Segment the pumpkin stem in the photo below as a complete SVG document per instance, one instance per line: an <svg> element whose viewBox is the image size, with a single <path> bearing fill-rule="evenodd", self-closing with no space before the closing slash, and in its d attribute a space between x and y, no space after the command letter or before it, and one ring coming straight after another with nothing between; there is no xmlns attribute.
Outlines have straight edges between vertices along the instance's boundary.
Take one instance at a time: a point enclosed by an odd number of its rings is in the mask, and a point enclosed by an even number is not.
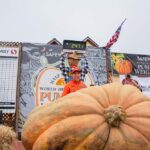
<svg viewBox="0 0 150 150"><path fill-rule="evenodd" d="M109 107L104 110L104 116L109 125L113 127L119 127L120 126L120 122L125 120L126 116L126 112L125 111L121 106L117 105L113 105Z"/></svg>

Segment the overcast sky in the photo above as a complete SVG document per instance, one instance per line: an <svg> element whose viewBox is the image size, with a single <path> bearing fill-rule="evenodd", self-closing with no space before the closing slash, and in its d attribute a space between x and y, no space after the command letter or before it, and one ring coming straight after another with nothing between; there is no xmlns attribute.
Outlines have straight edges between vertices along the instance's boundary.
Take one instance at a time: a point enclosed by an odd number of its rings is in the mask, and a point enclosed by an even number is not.
<svg viewBox="0 0 150 150"><path fill-rule="evenodd" d="M117 43L112 46L111 50L117 52L122 52L140 54L145 54L150 55L150 0L0 0L0 41L14 41L23 42L42 43L46 43L53 38L57 38L61 43L64 39L77 40L82 40L86 37L89 36L97 43L101 46L105 45L114 33L123 20L127 17L127 19L122 28L120 36Z"/></svg>

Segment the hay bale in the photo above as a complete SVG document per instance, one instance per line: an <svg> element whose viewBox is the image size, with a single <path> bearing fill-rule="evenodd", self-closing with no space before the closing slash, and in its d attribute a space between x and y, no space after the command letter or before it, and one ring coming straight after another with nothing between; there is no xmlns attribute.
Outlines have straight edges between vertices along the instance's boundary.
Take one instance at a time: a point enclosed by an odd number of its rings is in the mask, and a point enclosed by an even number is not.
<svg viewBox="0 0 150 150"><path fill-rule="evenodd" d="M15 143L16 139L16 135L12 128L4 125L0 125L0 150L12 150L13 148L12 144L13 145Z"/></svg>

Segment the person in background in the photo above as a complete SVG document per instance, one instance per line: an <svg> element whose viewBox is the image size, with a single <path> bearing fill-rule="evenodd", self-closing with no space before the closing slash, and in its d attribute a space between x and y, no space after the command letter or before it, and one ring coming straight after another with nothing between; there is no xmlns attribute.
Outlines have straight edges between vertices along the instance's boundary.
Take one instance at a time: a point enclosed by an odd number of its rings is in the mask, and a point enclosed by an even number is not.
<svg viewBox="0 0 150 150"><path fill-rule="evenodd" d="M83 89L81 88L85 88L88 87L84 84L83 80L82 82L80 78L81 74L81 70L79 68L75 67L73 67L71 72L72 76L72 80L66 84L63 91L62 96L64 96L70 93L75 92L78 90Z"/></svg>
<svg viewBox="0 0 150 150"><path fill-rule="evenodd" d="M60 69L62 73L63 77L64 75L65 81L67 83L72 80L72 76L70 74L72 70L73 67L78 67L80 60L80 59L76 51L70 54L64 53L61 55L60 62ZM85 56L84 56L83 60L84 64L84 66L82 66L80 74L81 74L80 77L81 80L84 81L85 76L88 72L89 67L88 66L88 62ZM68 61L69 67L65 66L65 62L66 58Z"/></svg>
<svg viewBox="0 0 150 150"><path fill-rule="evenodd" d="M122 84L124 85L125 84L132 84L132 82L131 75L129 74L127 74L125 78L125 79L122 80Z"/></svg>
<svg viewBox="0 0 150 150"><path fill-rule="evenodd" d="M127 74L125 78L125 79L122 80L122 84L125 85L123 84L128 84L132 85L136 87L141 91L143 90L141 89L139 84L136 80L132 79L130 74Z"/></svg>

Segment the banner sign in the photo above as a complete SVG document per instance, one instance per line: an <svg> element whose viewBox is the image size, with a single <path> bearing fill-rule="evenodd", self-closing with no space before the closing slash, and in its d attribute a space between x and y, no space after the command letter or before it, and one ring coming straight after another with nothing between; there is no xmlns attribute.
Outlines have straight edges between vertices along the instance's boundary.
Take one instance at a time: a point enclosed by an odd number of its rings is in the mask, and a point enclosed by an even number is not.
<svg viewBox="0 0 150 150"><path fill-rule="evenodd" d="M61 96L65 82L61 72L59 69L60 61L61 54L63 50L63 46L56 45L40 44L23 43L22 51L21 70L21 77L19 103L20 101L19 112L19 118L18 131L21 132L22 128L22 126L27 116L35 107L43 105L51 101L53 101L57 99ZM97 85L101 85L102 84L107 83L107 78L106 55L105 51L102 49L87 48L86 50L87 54L86 55L88 60L89 68L89 72L86 76L84 81L87 86L89 86L94 83ZM67 62L65 62L67 67L68 66ZM82 64L82 59L81 61L81 66Z"/></svg>
<svg viewBox="0 0 150 150"><path fill-rule="evenodd" d="M116 53L112 53L111 55L112 59L113 71L114 74L130 74L138 76L142 76L149 77L150 75L150 55L144 55L130 54Z"/></svg>
<svg viewBox="0 0 150 150"><path fill-rule="evenodd" d="M50 101L53 101L59 98L60 97L63 90L63 87L65 83L64 79L59 69L52 67L48 67L44 68L39 74L36 82L35 92L36 102L36 106L39 106Z"/></svg>
<svg viewBox="0 0 150 150"><path fill-rule="evenodd" d="M8 47L0 46L0 110L4 113L15 113L16 111L16 103L17 85L18 67L19 47Z"/></svg>
<svg viewBox="0 0 150 150"><path fill-rule="evenodd" d="M19 51L17 47L0 47L0 57L10 57L8 56L13 57L18 57L19 53Z"/></svg>

